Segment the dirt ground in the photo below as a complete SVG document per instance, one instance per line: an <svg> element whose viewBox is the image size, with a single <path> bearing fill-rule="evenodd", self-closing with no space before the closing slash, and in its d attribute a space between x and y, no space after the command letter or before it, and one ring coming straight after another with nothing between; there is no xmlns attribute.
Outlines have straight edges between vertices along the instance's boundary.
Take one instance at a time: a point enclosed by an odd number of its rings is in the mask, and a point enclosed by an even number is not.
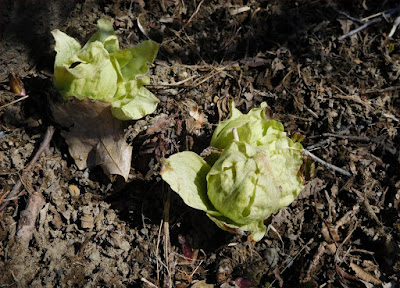
<svg viewBox="0 0 400 288"><path fill-rule="evenodd" d="M396 8L398 1L259 1L252 0L210 1L85 1L2 0L0 4L1 22L0 87L0 205L4 205L0 214L0 286L90 287L94 286L143 287L278 287L400 287L400 233L399 120L400 32L388 35L399 12L367 27L357 34L342 40L340 36L360 26L359 19ZM266 221L269 226L266 236L257 243L248 242L246 237L221 231L204 213L187 207L159 176L161 159L179 151L190 150L199 153L208 146L215 126L229 115L229 104L232 99L243 113L267 101L273 118L282 121L288 134L299 133L305 136L304 147L325 161L349 172L349 177L317 162L314 176L295 202ZM140 120L126 123L127 141L133 148L134 159L127 184L122 178L108 179L99 167L80 171L69 154L67 145L49 111L48 97L55 97L51 79L55 53L50 31L57 28L84 43L95 32L98 18L110 19L124 49L147 39L145 33L160 44L160 51L150 71L151 85L147 86L160 100L157 112ZM11 71L20 76L29 97L16 102L21 97L11 93L8 75ZM48 147L34 164L27 167L43 140L49 125L56 128ZM34 221L32 237L22 245L18 234L28 221ZM35 199L41 203L37 219L31 219L23 210ZM19 180L22 185L18 196L6 198Z"/></svg>

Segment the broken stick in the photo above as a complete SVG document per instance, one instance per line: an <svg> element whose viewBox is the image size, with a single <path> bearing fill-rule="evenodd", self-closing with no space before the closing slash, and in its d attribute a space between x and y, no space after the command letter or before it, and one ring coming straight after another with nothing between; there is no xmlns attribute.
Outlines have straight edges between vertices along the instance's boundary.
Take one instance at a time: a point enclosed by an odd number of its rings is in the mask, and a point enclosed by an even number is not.
<svg viewBox="0 0 400 288"><path fill-rule="evenodd" d="M26 209L21 212L21 217L18 224L17 238L22 247L28 247L30 241L32 237L35 227L36 220L39 213L45 202L40 192L35 192L30 195L26 208Z"/></svg>
<svg viewBox="0 0 400 288"><path fill-rule="evenodd" d="M21 189L22 185L22 183L21 178L22 178L31 170L33 166L37 161L44 150L48 147L53 135L55 130L53 126L49 126L46 131L44 138L39 148L29 163L23 171L23 172L20 178L7 196L7 198L1 203L0 208L0 212L4 210L7 205L11 200L13 198L18 195Z"/></svg>

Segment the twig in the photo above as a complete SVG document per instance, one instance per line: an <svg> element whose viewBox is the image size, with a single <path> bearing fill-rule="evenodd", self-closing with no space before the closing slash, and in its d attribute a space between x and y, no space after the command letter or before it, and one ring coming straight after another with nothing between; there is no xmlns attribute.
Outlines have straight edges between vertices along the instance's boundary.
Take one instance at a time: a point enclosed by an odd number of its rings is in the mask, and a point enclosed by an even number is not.
<svg viewBox="0 0 400 288"><path fill-rule="evenodd" d="M348 211L344 216L337 221L336 222L334 227L337 228L341 227L342 226L347 224L351 219L353 217L359 212L360 207L358 203L353 206L352 210Z"/></svg>
<svg viewBox="0 0 400 288"><path fill-rule="evenodd" d="M171 263L170 258L170 243L169 224L170 202L170 197L171 193L170 189L168 189L166 203L165 201L164 210L164 257L166 262L167 268L167 272L164 276L164 285L168 287L172 287ZM168 283L167 285L165 284Z"/></svg>
<svg viewBox="0 0 400 288"><path fill-rule="evenodd" d="M298 256L302 254L303 250L309 246L314 240L314 238L311 238L297 253L294 257L292 257L291 261L286 261L287 264L286 265L281 272L281 276L285 271L286 269L292 265ZM277 279L276 278L271 282L270 287L274 287L273 285Z"/></svg>
<svg viewBox="0 0 400 288"><path fill-rule="evenodd" d="M400 6L399 6L393 9L377 13L366 17L361 19L362 21L366 21L372 18L373 18L384 15L390 16L397 12L398 10L399 12Z"/></svg>
<svg viewBox="0 0 400 288"><path fill-rule="evenodd" d="M347 18L351 20L360 24L366 23L365 22L357 18L353 17L346 12L337 10L338 9L335 9L338 13L343 15Z"/></svg>
<svg viewBox="0 0 400 288"><path fill-rule="evenodd" d="M44 150L48 147L53 135L55 130L53 126L49 126L47 129L43 140L34 156L29 163L24 169L22 174L20 178L14 186L9 194L8 194L6 199L1 203L0 208L0 212L4 210L11 198L15 197L19 193L22 186L22 182L21 178L22 178L31 170L33 166L37 161Z"/></svg>
<svg viewBox="0 0 400 288"><path fill-rule="evenodd" d="M371 141L371 139L369 137L363 136L344 135L340 134L328 133L323 133L323 136L328 137L333 137L345 139L351 140L366 141Z"/></svg>
<svg viewBox="0 0 400 288"><path fill-rule="evenodd" d="M328 163L315 155L309 151L305 149L302 149L303 153L311 158L315 161L325 166L329 169L333 170L342 174L346 176L351 176L351 173L343 169L329 163Z"/></svg>
<svg viewBox="0 0 400 288"><path fill-rule="evenodd" d="M338 38L340 40L342 40L355 34L366 28L372 24L382 21L382 17L384 19L387 19L387 17L390 17L397 12L400 8L400 6L397 7L387 12L382 12L378 14L374 15L373 15L368 18L361 19L362 21L366 21L366 20L374 17L375 16L381 16L381 17L372 19L359 27L343 35Z"/></svg>
<svg viewBox="0 0 400 288"><path fill-rule="evenodd" d="M208 80L213 77L222 72L220 71L217 70L217 71L211 73L207 76L205 77L200 81L196 83L193 83L193 86L190 88L194 88L200 85Z"/></svg>
<svg viewBox="0 0 400 288"><path fill-rule="evenodd" d="M157 288L157 286L143 277L142 276L141 281L142 281L147 284L151 287L156 287Z"/></svg>
<svg viewBox="0 0 400 288"><path fill-rule="evenodd" d="M326 248L327 243L324 241L322 242L321 242L316 254L315 254L313 259L307 271L306 275L304 279L304 282L306 282L310 281L313 274L315 274L318 265L321 261L321 257L325 254Z"/></svg>
<svg viewBox="0 0 400 288"><path fill-rule="evenodd" d="M18 230L16 235L18 240L22 247L28 247L28 246L33 234L37 217L45 201L44 200L40 192L33 192L30 196L25 210L21 212L21 217L18 224Z"/></svg>
<svg viewBox="0 0 400 288"><path fill-rule="evenodd" d="M192 75L194 76L189 77L178 82L172 83L158 84L146 85L146 87L159 87L157 86L163 87L167 87L172 86L172 87L176 86L180 86L186 82L191 80L197 77L197 75Z"/></svg>
<svg viewBox="0 0 400 288"><path fill-rule="evenodd" d="M384 226L377 216L370 204L368 198L367 198L365 193L363 193L352 187L351 186L351 191L352 191L357 194L358 197L363 200L364 207L368 215L373 219L382 227Z"/></svg>
<svg viewBox="0 0 400 288"><path fill-rule="evenodd" d="M387 92L392 91L400 91L400 86L393 86L389 87L381 89L372 89L364 91L362 91L362 94L379 93Z"/></svg>
<svg viewBox="0 0 400 288"><path fill-rule="evenodd" d="M187 22L180 30L178 33L182 32L190 22L191 22L194 17L199 11L202 4L203 4L204 0L202 0L196 8L196 9Z"/></svg>
<svg viewBox="0 0 400 288"><path fill-rule="evenodd" d="M307 149L309 151L315 150L322 146L330 144L331 141L332 143L332 140L328 138L329 139L326 139L322 141L312 145L308 146Z"/></svg>
<svg viewBox="0 0 400 288"><path fill-rule="evenodd" d="M0 106L0 110L10 105L12 105L29 97L29 95L25 95L18 99L4 105Z"/></svg>
<svg viewBox="0 0 400 288"><path fill-rule="evenodd" d="M340 40L342 40L351 36L363 30L372 24L377 23L383 20L380 18L376 18L372 20L347 33L343 35L338 38Z"/></svg>
<svg viewBox="0 0 400 288"><path fill-rule="evenodd" d="M159 249L161 238L161 230L163 226L163 220L162 218L160 225L158 233L156 248L155 255L157 259L156 265L157 271L157 285L160 285L160 271L159 262L162 262L159 256Z"/></svg>

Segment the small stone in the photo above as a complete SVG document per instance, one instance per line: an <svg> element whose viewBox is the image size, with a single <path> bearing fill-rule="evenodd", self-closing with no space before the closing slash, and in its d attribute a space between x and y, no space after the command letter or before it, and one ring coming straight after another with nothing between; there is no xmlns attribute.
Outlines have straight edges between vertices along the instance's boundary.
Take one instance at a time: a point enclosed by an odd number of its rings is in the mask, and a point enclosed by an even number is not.
<svg viewBox="0 0 400 288"><path fill-rule="evenodd" d="M73 197L78 197L80 194L80 190L76 185L72 184L68 186L68 191L71 195Z"/></svg>

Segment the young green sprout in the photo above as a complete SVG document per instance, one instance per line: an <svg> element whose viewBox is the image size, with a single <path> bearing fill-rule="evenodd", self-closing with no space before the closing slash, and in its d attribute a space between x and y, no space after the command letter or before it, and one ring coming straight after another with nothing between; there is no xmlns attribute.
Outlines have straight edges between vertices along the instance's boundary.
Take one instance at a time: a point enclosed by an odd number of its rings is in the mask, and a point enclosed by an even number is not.
<svg viewBox="0 0 400 288"><path fill-rule="evenodd" d="M98 30L83 47L73 38L57 29L52 31L56 44L55 49L57 53L55 61L53 83L65 100L71 97L75 97L81 100L87 98L103 101L110 102L113 116L122 120L135 120L154 112L160 100L143 86L150 83L149 77L144 77L148 70L147 64L154 61L158 51L158 44L152 40L144 41L129 49L119 51L119 43L111 22L105 19L99 19L97 23Z"/></svg>
<svg viewBox="0 0 400 288"><path fill-rule="evenodd" d="M208 217L222 229L236 233L243 231L251 232L249 239L255 241L261 240L266 231L264 220L284 207L290 205L304 187L304 183L301 173L304 158L302 152L303 148L301 144L286 136L282 124L274 120L267 120L264 111L267 103L262 103L260 108L253 109L247 114L243 114L231 104L231 115L229 119L220 123L214 132L210 146L223 151L205 160L195 153L187 151L174 154L167 159L163 159L162 177L183 200L187 205L206 212Z"/></svg>

